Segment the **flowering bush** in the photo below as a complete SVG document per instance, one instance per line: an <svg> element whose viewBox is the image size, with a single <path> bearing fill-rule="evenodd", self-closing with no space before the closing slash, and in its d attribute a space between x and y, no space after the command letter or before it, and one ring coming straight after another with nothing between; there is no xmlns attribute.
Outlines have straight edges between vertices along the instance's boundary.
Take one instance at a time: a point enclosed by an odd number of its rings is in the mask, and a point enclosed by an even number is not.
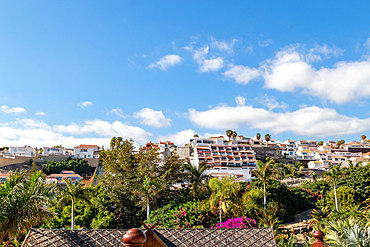
<svg viewBox="0 0 370 247"><path fill-rule="evenodd" d="M231 218L229 219L225 222L217 223L215 226L215 228L247 228L258 227L256 222L254 219L243 217L239 217L241 218ZM213 228L214 228L214 226L210 227Z"/></svg>
<svg viewBox="0 0 370 247"><path fill-rule="evenodd" d="M217 217L212 214L209 209L202 209L200 202L193 201L182 204L176 204L174 201L165 206L151 213L149 220L145 221L146 224L153 224L158 223L158 227L171 228L183 228L206 227L204 228L210 227L217 221Z"/></svg>

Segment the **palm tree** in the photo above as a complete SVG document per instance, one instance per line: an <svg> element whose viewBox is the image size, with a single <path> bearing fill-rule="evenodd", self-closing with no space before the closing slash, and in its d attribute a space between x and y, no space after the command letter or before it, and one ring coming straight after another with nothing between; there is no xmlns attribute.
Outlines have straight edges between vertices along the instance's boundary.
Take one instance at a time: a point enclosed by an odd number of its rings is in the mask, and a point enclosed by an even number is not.
<svg viewBox="0 0 370 247"><path fill-rule="evenodd" d="M233 139L235 140L237 136L237 132L235 131L233 131L232 134Z"/></svg>
<svg viewBox="0 0 370 247"><path fill-rule="evenodd" d="M263 181L264 187L264 209L266 209L267 200L266 199L266 182L272 175L272 171L270 168L270 164L269 162L263 163L262 161L258 160L257 164L257 168L255 171L256 175Z"/></svg>
<svg viewBox="0 0 370 247"><path fill-rule="evenodd" d="M136 185L132 187L132 191L139 194L147 199L147 220L149 219L150 211L150 195L153 193L155 193L162 189L162 186L159 179L158 178L152 179L149 177L145 175L143 183L141 184Z"/></svg>
<svg viewBox="0 0 370 247"><path fill-rule="evenodd" d="M229 142L231 137L232 137L233 133L234 132L230 129L226 131L226 134L229 139Z"/></svg>
<svg viewBox="0 0 370 247"><path fill-rule="evenodd" d="M207 183L210 177L210 176L205 173L205 172L210 166L204 162L200 163L197 167L193 166L188 160L188 162L184 164L185 178L185 180L191 184L192 190L195 195L198 190L198 189L204 185L204 183Z"/></svg>
<svg viewBox="0 0 370 247"><path fill-rule="evenodd" d="M257 140L260 140L261 136L260 132L259 134L258 132L256 135Z"/></svg>
<svg viewBox="0 0 370 247"><path fill-rule="evenodd" d="M53 214L48 209L44 207L50 201L54 195L56 186L53 184L45 184L45 177L41 171L38 171L28 175L24 172L15 172L5 181L3 185L0 184L0 243L5 238L17 238L21 231L30 229L31 227L42 223L46 219L53 217Z"/></svg>
<svg viewBox="0 0 370 247"><path fill-rule="evenodd" d="M339 177L341 169L340 168L342 163L338 164L340 165L332 165L331 167L331 171L325 173L325 176L332 180L333 180L334 187L334 191L335 199L336 208L337 212L339 210L338 203L336 187L336 181Z"/></svg>
<svg viewBox="0 0 370 247"><path fill-rule="evenodd" d="M262 201L263 195L263 190L260 188L254 188L249 190L244 193L242 199L245 206L245 215L249 215L249 217L256 218L258 218L258 215L261 214L261 208L260 201Z"/></svg>
<svg viewBox="0 0 370 247"><path fill-rule="evenodd" d="M348 164L350 169L353 169L354 168L354 164L353 164L352 160L348 160Z"/></svg>
<svg viewBox="0 0 370 247"><path fill-rule="evenodd" d="M60 184L59 185L60 194L59 197L58 206L63 206L67 204L69 202L71 202L71 229L74 229L75 225L75 204L79 201L83 203L88 206L90 206L90 203L89 198L87 194L87 189L83 187L82 183L78 182L74 183L67 179L63 179L64 183Z"/></svg>
<svg viewBox="0 0 370 247"><path fill-rule="evenodd" d="M267 142L270 141L271 137L271 135L269 134L265 134L265 139Z"/></svg>
<svg viewBox="0 0 370 247"><path fill-rule="evenodd" d="M241 205L238 201L237 195L240 189L240 185L238 181L233 177L226 177L221 180L217 178L212 178L209 183L209 185L212 191L213 192L208 201L211 208L213 210L218 208L220 219L220 224L222 221L222 212L227 212L228 208L232 208L236 210L240 210Z"/></svg>

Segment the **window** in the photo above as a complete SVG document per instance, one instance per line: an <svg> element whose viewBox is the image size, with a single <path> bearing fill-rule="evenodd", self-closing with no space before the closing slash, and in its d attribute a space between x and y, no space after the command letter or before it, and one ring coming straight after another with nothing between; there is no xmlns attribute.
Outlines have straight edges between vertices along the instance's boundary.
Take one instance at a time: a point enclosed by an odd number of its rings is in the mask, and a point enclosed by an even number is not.
<svg viewBox="0 0 370 247"><path fill-rule="evenodd" d="M87 152L87 149L81 149L80 152Z"/></svg>

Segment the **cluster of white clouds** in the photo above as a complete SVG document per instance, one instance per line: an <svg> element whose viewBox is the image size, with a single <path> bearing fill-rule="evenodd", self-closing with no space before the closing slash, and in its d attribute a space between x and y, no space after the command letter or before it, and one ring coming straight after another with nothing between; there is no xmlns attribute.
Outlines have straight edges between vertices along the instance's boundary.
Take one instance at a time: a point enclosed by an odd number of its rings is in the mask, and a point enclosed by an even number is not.
<svg viewBox="0 0 370 247"><path fill-rule="evenodd" d="M262 79L264 83L265 88L277 90L281 92L297 92L320 98L338 104L344 104L352 101L356 102L370 97L370 62L367 58L359 61L344 61L338 62L331 68L322 67L317 70L313 65L314 62L321 61L325 58L337 57L343 54L343 50L335 47L321 46L317 45L313 48L306 50L300 45L289 46L276 53L274 58L263 61L260 67L254 68L241 65L230 65L227 71L222 74L227 78L235 80L236 83L243 84L247 84L254 79Z"/></svg>
<svg viewBox="0 0 370 247"><path fill-rule="evenodd" d="M14 121L3 123L0 122L0 146L25 145L30 145L39 147L47 145L57 145L62 144L63 146L70 147L84 143L87 144L108 145L112 137L119 136L125 139L132 139L138 144L142 145L149 141L153 136L152 132L147 131L142 128L118 121L110 122L98 119L84 121L82 124L75 123L56 125L51 126L40 120L25 118L18 118ZM133 114L133 117L140 119L142 124L156 128L170 127L172 119L165 117L162 111L158 111L148 108L145 108ZM4 105L0 109L6 113L13 113L26 112L23 108L19 107L10 108ZM107 112L107 114L115 114L117 117L126 118L121 107ZM83 102L78 104L80 107L92 105L93 104ZM47 114L43 112L36 112L36 115L42 116ZM93 137L85 137L87 136L95 136Z"/></svg>
<svg viewBox="0 0 370 247"><path fill-rule="evenodd" d="M210 53L210 48L216 51L232 54L234 51L234 45L239 41L234 39L230 42L216 40L215 38L211 37L211 42L207 45L196 48L197 40L182 48L191 53L194 60L199 66L197 72L215 72L225 67L227 69L222 73L225 79L230 79L240 84L247 84L254 80L263 81L263 88L273 89L282 92L300 93L320 98L338 104L342 104L350 102L359 102L370 97L370 63L369 56L365 56L357 61L341 61L336 63L331 67L324 67L316 68L314 63L333 57L338 57L344 55L344 50L334 46L322 45L315 45L311 48L301 44L290 45L277 52L272 58L261 61L259 66L255 67L251 67L247 65L239 65L229 62L225 57L215 53ZM158 61L149 65L149 68L158 68L165 70L179 63L184 59L178 55L166 55ZM268 46L274 42L270 38L259 42L259 46ZM370 38L364 43L364 47L370 51Z"/></svg>
<svg viewBox="0 0 370 247"><path fill-rule="evenodd" d="M81 144L95 144L103 146L109 145L110 139L114 136L120 136L126 139L132 138L138 143L144 143L150 139L153 135L153 134L139 127L131 126L118 121L111 123L99 119L86 121L82 124L71 123L70 125L57 125L51 126L43 122L32 119L17 119L17 120L0 126L0 145L12 146L27 145L39 147L47 145L62 145L66 147L72 147ZM89 135L94 135L99 137L85 137Z"/></svg>
<svg viewBox="0 0 370 247"><path fill-rule="evenodd" d="M296 135L300 135L314 137L320 137L339 136L362 133L370 130L370 118L362 119L354 117L350 117L340 114L335 109L316 107L318 106L306 106L296 111L277 113L271 110L276 107L284 107L282 103L275 105L269 110L262 108L257 108L250 106L242 105L244 99L240 96L236 98L237 106L235 107L225 105L221 105L206 111L198 111L194 109L189 109L189 118L191 122L202 128L215 129L220 129L237 128L241 126L247 126L251 129L257 129L266 130L274 134L279 134L285 132L290 132Z"/></svg>
<svg viewBox="0 0 370 247"><path fill-rule="evenodd" d="M5 105L4 105L0 107L1 111L5 113L12 114L26 113L26 110L24 108L20 107L15 107L11 108Z"/></svg>

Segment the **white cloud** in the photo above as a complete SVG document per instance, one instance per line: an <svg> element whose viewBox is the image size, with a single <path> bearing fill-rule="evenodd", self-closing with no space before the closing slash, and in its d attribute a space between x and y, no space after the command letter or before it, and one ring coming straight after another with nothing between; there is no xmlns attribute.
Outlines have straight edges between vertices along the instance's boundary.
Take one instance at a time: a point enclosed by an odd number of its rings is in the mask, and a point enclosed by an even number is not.
<svg viewBox="0 0 370 247"><path fill-rule="evenodd" d="M224 62L223 58L219 57L215 58L209 59L206 59L204 60L202 66L198 69L202 72L216 71L220 69L224 66Z"/></svg>
<svg viewBox="0 0 370 247"><path fill-rule="evenodd" d="M194 51L193 57L195 61L199 64L202 64L205 58L209 51L209 46L207 45L202 48L198 49L199 50Z"/></svg>
<svg viewBox="0 0 370 247"><path fill-rule="evenodd" d="M359 101L360 99L370 97L370 61L366 60L362 61L348 62L338 62L331 68L327 68L323 67L317 70L308 62L312 57L307 58L304 54L297 52L295 48L290 47L277 53L274 59L266 61L262 67L265 71L264 76L266 88L275 89L284 92L294 92L300 89L302 93L323 98L338 104L343 104L352 101ZM332 51L326 54L339 54ZM325 54L326 47L321 52Z"/></svg>
<svg viewBox="0 0 370 247"><path fill-rule="evenodd" d="M134 117L136 118L140 118L141 119L141 123L146 125L151 126L156 128L169 127L171 126L171 119L165 117L162 111L156 111L152 109L148 108L144 108L138 112L134 113Z"/></svg>
<svg viewBox="0 0 370 247"><path fill-rule="evenodd" d="M365 41L364 46L369 52L370 50L370 37Z"/></svg>
<svg viewBox="0 0 370 247"><path fill-rule="evenodd" d="M218 41L212 37L211 36L212 41L210 45L211 45L212 48L217 49L221 51L226 51L230 53L234 52L233 51L233 48L234 44L239 40L235 39L234 39L229 43L225 41Z"/></svg>
<svg viewBox="0 0 370 247"><path fill-rule="evenodd" d="M207 56L209 52L209 46L207 45L197 50L194 50L193 44L192 42L189 46L185 47L184 48L184 49L193 53L193 59L199 64L199 68L198 71L200 72L204 72L217 71L223 67L224 65L224 58L220 57L213 57L209 59L206 59Z"/></svg>
<svg viewBox="0 0 370 247"><path fill-rule="evenodd" d="M290 106L284 102L282 102L280 103L275 100L276 99L266 94L262 96L261 97L256 99L257 100L264 106L268 108L270 111L276 109L280 109L285 110Z"/></svg>
<svg viewBox="0 0 370 247"><path fill-rule="evenodd" d="M179 146L183 146L184 144L189 143L190 139L196 134L193 129L186 129L188 130L183 130L174 134L171 134L163 136L158 136L158 141L171 141L175 143L175 145Z"/></svg>
<svg viewBox="0 0 370 247"><path fill-rule="evenodd" d="M103 137L108 137L119 136L124 138L124 139L128 138L132 138L136 141L141 143L148 139L152 134L138 127L128 125L118 121L111 123L101 120L97 119L95 120L90 120L86 121L82 124L71 123L70 125L57 125L53 126L53 130L57 132L70 134L75 135L97 134Z"/></svg>
<svg viewBox="0 0 370 247"><path fill-rule="evenodd" d="M87 108L86 107L94 105L93 104L93 103L89 101L83 101L85 102L81 102L76 105L81 107L81 109Z"/></svg>
<svg viewBox="0 0 370 247"><path fill-rule="evenodd" d="M235 99L237 105L240 106L244 106L245 104L246 99L245 98L241 96L237 96Z"/></svg>
<svg viewBox="0 0 370 247"><path fill-rule="evenodd" d="M277 113L261 108L255 108L251 106L239 106L235 107L225 106L218 106L214 108L206 111L198 111L194 109L189 109L189 118L191 122L203 128L222 129L227 129L229 128L236 129L240 126L249 126L250 129L260 129L269 131L273 134L277 134L285 132L291 132L296 135L301 135L311 137L317 137L324 138L330 136L336 136L337 137L350 134L358 134L370 130L370 118L365 119L361 119L354 117L350 117L337 113L335 109L322 108L315 106L307 107L291 112Z"/></svg>
<svg viewBox="0 0 370 247"><path fill-rule="evenodd" d="M228 70L222 74L227 78L232 79L234 79L237 83L242 84L247 84L253 79L257 78L261 75L261 71L257 69L254 68L252 69L247 66L239 65L230 65Z"/></svg>
<svg viewBox="0 0 370 247"><path fill-rule="evenodd" d="M170 67L174 66L177 64L181 63L182 59L183 60L179 55L175 55L171 54L165 56L158 61L149 65L149 68L158 68L164 71L165 71Z"/></svg>
<svg viewBox="0 0 370 247"><path fill-rule="evenodd" d="M30 119L26 118L20 119L19 118L15 121L11 122L12 126L20 126L23 128L38 128L42 129L49 130L52 128L41 120Z"/></svg>
<svg viewBox="0 0 370 247"><path fill-rule="evenodd" d="M268 40L263 40L258 43L259 46L265 46L263 47L271 45L273 42L273 40L271 39L266 39Z"/></svg>
<svg viewBox="0 0 370 247"><path fill-rule="evenodd" d="M82 144L92 144L109 147L110 139L114 136L120 136L126 139L133 138L138 143L143 144L147 142L152 135L152 134L138 127L127 125L118 121L111 123L100 120L93 120L87 121L82 124L73 123L69 125L60 125L50 126L43 122L31 119L17 119L16 121L8 123L5 125L0 124L0 146L20 146L29 145L35 147L40 147L58 145L62 145L65 147L73 147ZM81 138L76 136L89 134L96 137L85 137ZM68 135L77 135L75 136L66 136Z"/></svg>
<svg viewBox="0 0 370 247"><path fill-rule="evenodd" d="M4 112L9 114L13 114L26 113L26 110L25 109L21 107L17 107L9 108L8 106L4 105L0 107L0 109Z"/></svg>
<svg viewBox="0 0 370 247"><path fill-rule="evenodd" d="M127 117L123 114L123 110L120 108L116 108L118 109L113 109L107 112L107 115L112 114L114 114L118 117L122 118L126 118Z"/></svg>
<svg viewBox="0 0 370 247"><path fill-rule="evenodd" d="M43 112L36 112L35 115L40 116L46 116L47 114Z"/></svg>
<svg viewBox="0 0 370 247"><path fill-rule="evenodd" d="M320 46L321 45L316 45L308 51L308 53L306 56L306 60L309 61L321 61L322 59L321 55L322 55L326 58L330 58L332 56L337 57L343 55L343 50L334 46L335 47L330 47L325 44L326 45Z"/></svg>

